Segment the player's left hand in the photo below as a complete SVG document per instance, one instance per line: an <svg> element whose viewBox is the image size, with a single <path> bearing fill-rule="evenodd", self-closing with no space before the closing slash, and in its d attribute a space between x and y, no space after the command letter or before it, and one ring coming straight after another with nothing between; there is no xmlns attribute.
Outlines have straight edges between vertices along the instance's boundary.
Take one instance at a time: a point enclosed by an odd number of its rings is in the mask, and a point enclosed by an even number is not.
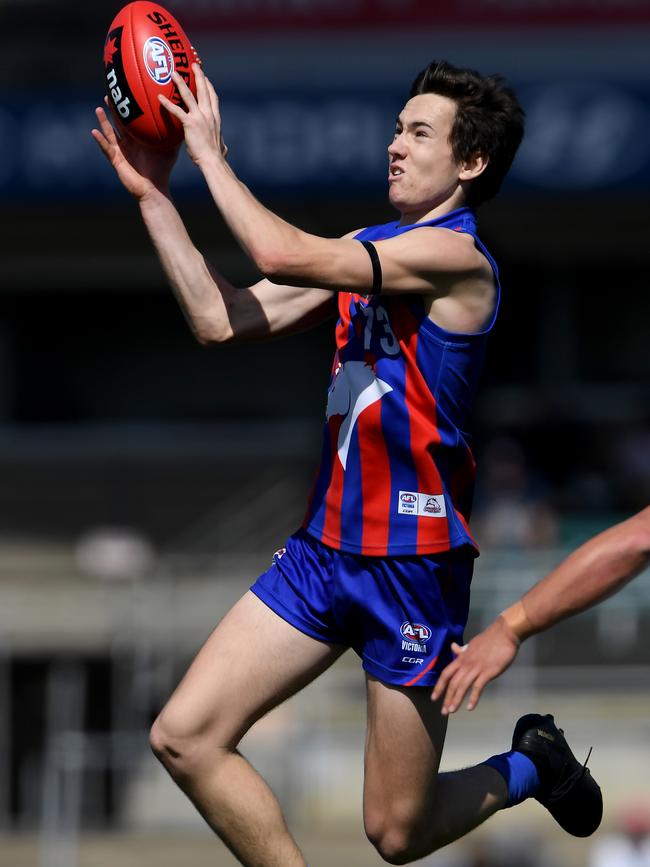
<svg viewBox="0 0 650 867"><path fill-rule="evenodd" d="M221 129L221 121L218 97L212 85L199 64L195 63L193 67L196 83L197 96L196 98L181 76L176 71L171 75L185 104L185 109L175 104L163 95L158 95L162 105L183 124L186 145L190 158L199 166L207 159L217 155L225 160L228 150L223 140Z"/></svg>
<svg viewBox="0 0 650 867"><path fill-rule="evenodd" d="M127 133L118 134L110 121L105 108L97 107L96 112L99 128L93 129L92 135L127 191L137 199L141 200L153 191L158 190L167 196L169 185L169 178L178 154L178 146L163 152L150 149L140 144ZM114 114L114 109L106 97L105 102L108 109Z"/></svg>
<svg viewBox="0 0 650 867"><path fill-rule="evenodd" d="M445 715L455 712L460 707L468 690L470 691L466 709L473 710L477 705L484 687L508 668L516 656L519 648L519 641L502 617L500 617L463 647L453 642L451 648L456 657L442 672L432 692L433 701L443 699L441 712Z"/></svg>

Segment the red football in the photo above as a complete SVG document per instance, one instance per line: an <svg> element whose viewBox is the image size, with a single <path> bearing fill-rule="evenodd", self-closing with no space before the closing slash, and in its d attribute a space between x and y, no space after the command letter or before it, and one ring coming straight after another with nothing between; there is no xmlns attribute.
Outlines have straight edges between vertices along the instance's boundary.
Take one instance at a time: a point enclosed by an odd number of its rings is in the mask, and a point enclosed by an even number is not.
<svg viewBox="0 0 650 867"><path fill-rule="evenodd" d="M119 11L109 29L104 48L104 62L108 96L114 110L113 114L122 129L144 145L160 150L171 149L183 139L182 124L165 109L158 100L158 95L162 93L175 103L185 106L171 77L173 71L178 72L196 96L196 86L191 64L200 61L188 38L174 17L157 3L139 0L128 4Z"/></svg>

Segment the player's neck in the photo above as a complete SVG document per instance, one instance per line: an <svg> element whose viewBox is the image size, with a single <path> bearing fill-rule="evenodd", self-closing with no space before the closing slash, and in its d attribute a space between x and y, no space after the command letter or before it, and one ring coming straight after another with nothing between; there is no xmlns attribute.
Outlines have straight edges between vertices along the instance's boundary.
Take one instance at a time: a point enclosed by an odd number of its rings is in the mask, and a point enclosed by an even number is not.
<svg viewBox="0 0 650 867"><path fill-rule="evenodd" d="M425 207L407 212L401 212L401 216L399 222L399 226L411 225L422 222L427 222L442 216L466 205L465 198L461 190L456 192L458 193L451 196L443 202L439 203L432 207Z"/></svg>

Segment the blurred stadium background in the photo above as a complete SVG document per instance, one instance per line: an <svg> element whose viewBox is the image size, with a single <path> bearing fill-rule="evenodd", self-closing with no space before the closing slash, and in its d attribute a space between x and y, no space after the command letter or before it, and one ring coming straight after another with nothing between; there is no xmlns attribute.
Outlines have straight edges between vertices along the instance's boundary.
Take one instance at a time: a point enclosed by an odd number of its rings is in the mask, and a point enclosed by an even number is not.
<svg viewBox="0 0 650 867"><path fill-rule="evenodd" d="M0 867L79 867L232 864L147 752L148 725L206 635L299 521L315 464L331 349L329 328L269 345L206 350L194 343L162 275L132 202L122 192L89 135L103 90L101 54L105 32L120 4L103 0L0 0L3 41L0 87L0 756ZM411 80L434 56L507 76L528 113L528 135L501 197L480 212L481 233L501 264L504 292L500 319L492 341L475 422L479 481L475 527L484 552L477 565L469 636L585 538L650 502L650 334L648 212L650 185L650 8L646 0L461 0L167 0L197 47L220 94L232 163L261 199L290 220L316 233L333 235L392 218L385 197L385 149ZM650 807L650 585L647 574L605 605L526 644L514 668L489 690L478 710L453 719L443 767L466 765L507 747L513 722L521 712L553 710L583 754L594 744L590 765L606 790L606 819L594 842L567 840L536 803L500 815L465 840L420 863L438 867L592 867L594 845L633 822L643 832ZM364 706L363 676L349 653L320 682L266 718L248 738L245 750L275 787L314 867L363 867L381 862L363 838L360 815ZM182 157L175 178L174 193L197 245L236 283L256 277L221 224L195 169Z"/></svg>

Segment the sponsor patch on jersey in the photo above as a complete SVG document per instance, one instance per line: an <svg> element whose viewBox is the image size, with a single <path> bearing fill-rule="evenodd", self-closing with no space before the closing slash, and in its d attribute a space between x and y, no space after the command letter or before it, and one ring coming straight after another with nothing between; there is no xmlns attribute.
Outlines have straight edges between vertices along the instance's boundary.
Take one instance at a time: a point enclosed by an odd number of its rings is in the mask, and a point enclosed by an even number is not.
<svg viewBox="0 0 650 867"><path fill-rule="evenodd" d="M399 491L398 502L398 514L404 514L425 517L442 518L446 517L446 506L444 497L441 493L437 495L417 492L403 491Z"/></svg>

